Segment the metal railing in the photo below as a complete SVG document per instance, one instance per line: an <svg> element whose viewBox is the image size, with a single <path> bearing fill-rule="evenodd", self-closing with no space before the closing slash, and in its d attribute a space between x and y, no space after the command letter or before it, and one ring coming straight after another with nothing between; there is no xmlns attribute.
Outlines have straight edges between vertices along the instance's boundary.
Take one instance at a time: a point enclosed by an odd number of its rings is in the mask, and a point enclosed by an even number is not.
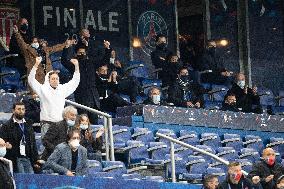
<svg viewBox="0 0 284 189"><path fill-rule="evenodd" d="M178 144L185 147L198 152L205 155L209 156L218 161L226 165L230 164L228 163L230 162L221 158L216 155L206 151L193 146L178 140L168 136L160 133L156 133L156 136L164 138L170 141L170 152L171 164L171 168L172 182L176 182L175 164L174 147L174 143ZM244 170L243 173L247 175L247 174Z"/></svg>
<svg viewBox="0 0 284 189"><path fill-rule="evenodd" d="M104 128L105 140L106 160L108 160L115 161L114 152L114 143L113 139L112 120L112 116L106 113L86 106L69 100L65 100L66 102L67 103L79 108L83 109L100 116L103 116L104 120Z"/></svg>

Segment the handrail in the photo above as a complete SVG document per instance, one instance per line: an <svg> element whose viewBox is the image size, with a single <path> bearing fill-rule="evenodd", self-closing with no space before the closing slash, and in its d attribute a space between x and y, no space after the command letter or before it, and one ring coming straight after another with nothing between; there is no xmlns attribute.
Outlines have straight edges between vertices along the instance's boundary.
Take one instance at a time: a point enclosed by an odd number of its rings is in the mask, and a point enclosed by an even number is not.
<svg viewBox="0 0 284 189"><path fill-rule="evenodd" d="M226 165L230 164L229 163L229 161L223 159L217 156L216 155L206 151L193 146L168 136L157 132L156 135L156 136L164 138L170 141L170 151L171 161L172 167L171 165L172 173L172 182L176 182L175 167L174 150L174 143L180 144L180 145L193 150L201 153L211 157L220 162ZM248 173L244 171L242 171L246 176Z"/></svg>
<svg viewBox="0 0 284 189"><path fill-rule="evenodd" d="M78 108L84 109L90 112L104 117L104 129L105 139L106 145L105 143L106 156L106 160L108 160L115 161L114 152L114 144L112 128L112 116L106 113L86 106L72 101L66 99L65 102L74 106Z"/></svg>

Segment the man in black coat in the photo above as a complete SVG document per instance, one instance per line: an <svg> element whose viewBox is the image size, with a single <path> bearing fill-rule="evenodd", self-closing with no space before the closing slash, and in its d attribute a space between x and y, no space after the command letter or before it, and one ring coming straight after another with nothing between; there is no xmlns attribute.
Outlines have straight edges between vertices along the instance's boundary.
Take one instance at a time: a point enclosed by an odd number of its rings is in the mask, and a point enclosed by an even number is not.
<svg viewBox="0 0 284 189"><path fill-rule="evenodd" d="M276 157L274 150L271 148L267 148L263 150L262 159L262 160L254 164L253 165L252 170L249 174L248 177L253 180L260 180L261 186L262 184L263 189L274 189L276 185L277 178L284 174L284 167L280 164L275 161L275 155Z"/></svg>
<svg viewBox="0 0 284 189"><path fill-rule="evenodd" d="M179 59L177 55L176 55L173 54L168 57L167 58L167 62L165 63L166 65L162 72L163 72L164 76L165 75L167 76L162 78L162 82L163 86L170 86L174 84L176 80L179 70L183 67L182 64Z"/></svg>
<svg viewBox="0 0 284 189"><path fill-rule="evenodd" d="M167 49L167 40L166 36L162 35L157 35L156 40L156 48L152 53L151 51L151 56L152 64L154 65L155 69L159 69L160 68L164 69L166 67L167 57L169 57L172 53L171 51ZM161 79L166 76L163 72L159 72L159 79Z"/></svg>
<svg viewBox="0 0 284 189"><path fill-rule="evenodd" d="M3 125L0 129L0 137L7 142L7 153L5 157L13 162L13 167L15 168L15 172L24 173L34 173L33 168L36 164L36 163L39 158L33 129L29 121L24 119L25 111L25 106L22 102L18 102L13 105L13 114L10 120Z"/></svg>
<svg viewBox="0 0 284 189"><path fill-rule="evenodd" d="M189 77L187 68L181 68L175 83L171 86L169 87L168 94L168 101L169 103L173 103L175 106L182 107L199 108L203 107L204 103L204 100L203 95L206 91L204 88L197 83L193 82Z"/></svg>
<svg viewBox="0 0 284 189"><path fill-rule="evenodd" d="M226 180L221 183L220 184L218 187L220 189L262 189L262 188L259 182L251 182L247 177L246 179L242 172L241 165L237 162L231 162L228 166L228 171Z"/></svg>
<svg viewBox="0 0 284 189"><path fill-rule="evenodd" d="M80 66L80 81L79 85L75 91L74 93L75 99L76 102L83 105L96 109L100 109L99 93L98 92L96 85L96 69L98 65L88 57L86 49L84 46L76 46L76 55L74 55L72 47L66 48L63 50L62 59L62 63L65 68L71 73L75 72L74 71L74 67L70 63L70 59L74 57L79 60L78 61ZM80 109L79 108L79 113L82 114L88 114L89 119L92 124L96 124L98 119L96 115L87 111Z"/></svg>
<svg viewBox="0 0 284 189"><path fill-rule="evenodd" d="M159 88L157 87L152 87L149 91L148 98L142 102L144 103L142 104L149 105L158 105L156 106L162 105L164 106L169 105L161 99L161 92Z"/></svg>
<svg viewBox="0 0 284 189"><path fill-rule="evenodd" d="M216 42L214 41L209 41L207 47L204 51L202 55L197 58L197 64L196 64L198 71L212 70L213 71L209 73L205 73L201 75L201 82L206 83L218 84L220 85L221 84L229 86L231 84L232 80L232 73L225 68L223 64L217 56L216 58Z"/></svg>
<svg viewBox="0 0 284 189"><path fill-rule="evenodd" d="M242 110L240 111L247 112L262 113L262 110L260 104L260 99L257 93L257 89L256 87L250 88L246 85L245 80L245 75L240 73L236 75L236 80L233 84L231 88L227 93L228 94L232 94L232 93L236 95L236 102L237 108L239 108Z"/></svg>
<svg viewBox="0 0 284 189"><path fill-rule="evenodd" d="M36 93L32 93L30 97L29 95L28 97L23 99L22 101L25 105L26 111L25 117L30 120L31 120L32 123L40 123L40 104L38 96Z"/></svg>
<svg viewBox="0 0 284 189"><path fill-rule="evenodd" d="M77 115L77 109L72 106L68 106L64 108L63 114L64 120L51 125L47 132L44 136L42 140L42 142L45 148L43 153L42 155L42 159L46 161L48 158L53 152L56 146L61 143L66 141L68 131L74 129L76 117Z"/></svg>
<svg viewBox="0 0 284 189"><path fill-rule="evenodd" d="M8 66L16 68L19 71L20 75L20 76L24 76L26 73L27 68L25 67L26 63L25 64L25 59L22 53L18 43L16 39L15 33L12 34L9 46L9 53L12 54L18 54L18 56L17 57L13 57L9 60L8 65ZM17 24L17 27L18 25L20 35L21 35L26 43L29 44L31 43L31 37L28 32L28 22L26 18L20 18Z"/></svg>
<svg viewBox="0 0 284 189"><path fill-rule="evenodd" d="M10 165L11 161L3 157L6 155L6 145L5 141L1 138L0 139L0 179L0 188L10 189L14 189L13 179L12 174L12 170L10 170L9 163Z"/></svg>
<svg viewBox="0 0 284 189"><path fill-rule="evenodd" d="M116 108L131 105L131 103L129 103L119 96L118 91L118 84L117 77L118 75L116 71L112 71L109 76L108 71L108 67L106 64L102 64L97 70L96 75L96 85L99 95L100 99L101 109L103 111L112 112L116 112Z"/></svg>
<svg viewBox="0 0 284 189"><path fill-rule="evenodd" d="M225 99L222 105L222 106L221 110L224 111L240 112L239 111L239 110L236 105L236 98L235 94L230 93L232 94L227 94L225 97Z"/></svg>

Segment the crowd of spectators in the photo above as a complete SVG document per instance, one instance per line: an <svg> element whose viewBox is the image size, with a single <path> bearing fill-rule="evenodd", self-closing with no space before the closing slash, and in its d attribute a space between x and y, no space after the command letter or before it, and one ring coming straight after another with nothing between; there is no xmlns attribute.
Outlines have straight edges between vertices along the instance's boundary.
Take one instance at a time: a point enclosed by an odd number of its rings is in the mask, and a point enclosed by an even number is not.
<svg viewBox="0 0 284 189"><path fill-rule="evenodd" d="M12 118L0 128L0 172L1 176L0 187L7 183L7 188L13 188L13 183L7 163L11 160L15 173L54 173L71 176L87 174L87 159L102 160L102 137L104 130L93 131L89 125L97 123L98 117L83 110L78 110L72 106L65 107L65 99L74 93L75 101L86 106L108 112L115 112L117 107L128 106L136 103L136 97L142 94L142 86L138 79L125 73L125 66L117 57L116 51L112 48L109 41L105 41L101 44L96 44L87 29L81 29L78 41L68 40L56 46L49 47L46 41L42 41L37 37L29 38L27 31L28 23L27 19L21 19L14 28L14 33L11 40L11 51L19 54L12 66L17 68L22 75L27 74L29 87L32 98L14 104ZM188 56L183 56L183 60L191 60L184 62L167 48L167 37L158 34L156 41L156 49L151 54L152 63L158 71L158 76L162 81L165 91L158 87L152 87L144 104L199 108L204 108L204 94L209 93L211 89L205 89L200 82L225 85L230 88L224 100L222 110L227 111L237 111L261 113L260 102L256 87L250 88L246 85L244 73L237 73L233 79L233 73L225 68L218 60L215 55L216 44L210 41L203 53L198 56L188 53ZM235 162L229 164L227 179L219 185L217 177L208 175L204 180L204 188L242 189L247 188L266 189L283 188L283 178L284 170L282 166L275 162L275 154L273 150L268 148L263 151L263 159L260 163L256 163L252 172L246 177L242 174L241 165ZM73 76L69 82L61 85L58 71L52 69L50 54L62 50L62 64ZM44 146L43 154L38 154L34 131L31 125L36 122L40 122L42 142ZM120 94L130 95L130 102L123 99ZM199 78L196 78L197 73L202 73Z"/></svg>

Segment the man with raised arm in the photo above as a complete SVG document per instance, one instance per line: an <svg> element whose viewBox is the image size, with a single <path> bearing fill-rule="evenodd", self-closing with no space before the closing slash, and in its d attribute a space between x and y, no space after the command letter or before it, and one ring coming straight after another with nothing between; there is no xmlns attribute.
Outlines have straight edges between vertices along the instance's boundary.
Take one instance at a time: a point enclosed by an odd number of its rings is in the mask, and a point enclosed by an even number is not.
<svg viewBox="0 0 284 189"><path fill-rule="evenodd" d="M72 94L75 91L79 84L80 80L79 64L77 59L71 59L70 61L75 67L75 69L72 80L71 79L68 83L62 84L59 83L59 76L57 71L53 71L46 73L45 80L44 84L41 84L35 79L36 71L42 60L40 57L36 57L36 62L31 71L28 77L29 84L35 93L39 95L41 111L40 115L42 138L52 123L62 121L63 119L62 114L64 109L65 103L65 98Z"/></svg>

